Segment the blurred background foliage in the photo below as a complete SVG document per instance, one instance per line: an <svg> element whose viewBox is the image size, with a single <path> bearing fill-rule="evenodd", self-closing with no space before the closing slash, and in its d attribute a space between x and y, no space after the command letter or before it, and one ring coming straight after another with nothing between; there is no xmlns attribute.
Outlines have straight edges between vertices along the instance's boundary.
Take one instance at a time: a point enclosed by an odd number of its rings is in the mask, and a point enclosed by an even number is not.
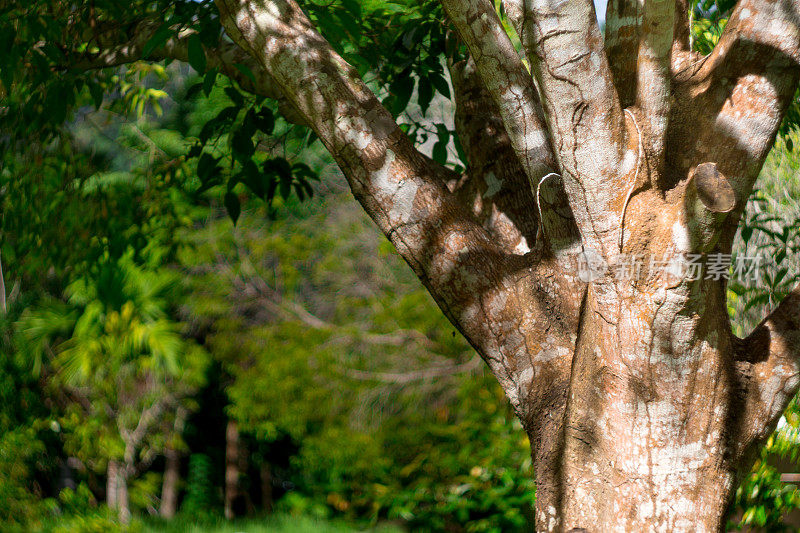
<svg viewBox="0 0 800 533"><path fill-rule="evenodd" d="M224 41L211 1L68 2L36 0L25 4L0 2L0 146L0 241L5 301L0 317L0 531L343 531L376 527L430 531L518 531L531 529L535 492L529 444L497 384L462 337L451 327L412 273L359 208L324 148L279 102L248 91L255 74L243 63L223 72L207 52ZM466 165L451 120L453 105L446 64L466 54L434 0L303 1L316 25L363 76L417 144L438 161L460 171ZM747 208L734 254L764 258L761 284L730 284L729 306L737 334L746 335L800 278L797 262L800 190L796 98ZM780 474L799 470L800 411L794 401L736 496L729 527L787 528L800 507L800 492ZM141 61L111 68L80 67L95 45L77 20L145 34ZM713 50L733 3L709 0L692 4L693 46L700 54ZM156 61L160 48L177 33L191 31L186 62ZM226 519L252 517L231 527Z"/></svg>

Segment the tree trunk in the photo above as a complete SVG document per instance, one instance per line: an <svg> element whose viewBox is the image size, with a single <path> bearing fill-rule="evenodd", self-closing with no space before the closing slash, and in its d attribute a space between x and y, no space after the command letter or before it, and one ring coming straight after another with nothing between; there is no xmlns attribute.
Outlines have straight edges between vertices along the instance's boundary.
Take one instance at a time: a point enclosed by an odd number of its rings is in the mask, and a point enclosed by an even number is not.
<svg viewBox="0 0 800 533"><path fill-rule="evenodd" d="M162 487L160 514L163 518L169 519L174 517L177 511L178 485L180 478L180 456L176 449L168 447L165 453L165 468Z"/></svg>
<svg viewBox="0 0 800 533"><path fill-rule="evenodd" d="M272 475L270 465L268 462L264 461L260 468L261 490L262 508L267 513L272 513L273 509L273 502Z"/></svg>
<svg viewBox="0 0 800 533"><path fill-rule="evenodd" d="M130 474L133 470L133 465L127 463L118 469L117 478L118 519L121 524L126 526L130 524L131 516L128 488L128 482Z"/></svg>
<svg viewBox="0 0 800 533"><path fill-rule="evenodd" d="M117 489L118 484L117 479L119 468L119 464L113 460L109 460L107 467L106 501L107 505L109 509L116 510L118 506Z"/></svg>
<svg viewBox="0 0 800 533"><path fill-rule="evenodd" d="M229 520L235 518L235 512L234 505L236 500L239 495L239 482L241 474L239 467L240 462L239 458L240 450L240 437L237 424L234 420L229 419L226 429L226 450L225 459L226 463L225 474L224 513L225 518Z"/></svg>
<svg viewBox="0 0 800 533"><path fill-rule="evenodd" d="M687 0L610 0L603 36L592 0L502 0L502 7L524 50L517 50L493 0L443 0L446 30L437 12L419 26L442 29L458 53L447 53L458 115L454 122L470 168L462 175L422 154L352 65L333 49L297 0L214 0L227 38L205 50L210 65L239 82L242 88L279 101L283 116L311 128L338 164L357 200L423 283L447 317L479 353L498 380L531 438L537 483L537 525L542 531L720 530L734 487L800 387L800 287L794 289L751 335L742 340L733 335L726 308L725 277L697 278L650 271L621 280L607 269L584 277L587 258L617 267L630 258L654 259L701 256L706 264L712 256L730 256L739 221L800 81L800 23L797 0L737 0L725 26L711 53L703 57L693 50ZM151 51L153 38L138 27L167 28L147 21L116 40L107 31L93 39L100 53L84 54L67 42L55 48L83 59L73 68L103 68L145 59L186 59L194 28L185 28ZM225 517L234 517L245 460L235 422L227 426ZM109 463L109 505L121 506L125 476ZM238 72L245 61L253 76Z"/></svg>
<svg viewBox="0 0 800 533"><path fill-rule="evenodd" d="M740 465L746 465L744 448L730 437L739 433L742 421L741 386L730 366L736 355L720 292L707 286L704 298L692 304L684 290L649 296L635 295L615 305L590 290L584 305L575 353L569 395L561 395L548 411L536 413L528 421L537 478L537 528L542 531L720 531L723 527ZM565 421L563 426L548 424L554 412Z"/></svg>

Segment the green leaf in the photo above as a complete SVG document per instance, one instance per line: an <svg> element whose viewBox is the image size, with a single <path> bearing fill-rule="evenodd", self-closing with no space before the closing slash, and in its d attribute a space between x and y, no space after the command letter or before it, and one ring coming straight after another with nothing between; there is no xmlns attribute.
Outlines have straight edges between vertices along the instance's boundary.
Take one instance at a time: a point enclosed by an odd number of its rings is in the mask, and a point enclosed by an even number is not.
<svg viewBox="0 0 800 533"><path fill-rule="evenodd" d="M418 103L422 111L423 115L426 114L433 97L433 87L428 78L421 78L418 85Z"/></svg>
<svg viewBox="0 0 800 533"><path fill-rule="evenodd" d="M447 147L450 137L450 131L442 124L436 124L438 141L434 144L432 156L435 161L443 165L447 163L448 154L447 151Z"/></svg>
<svg viewBox="0 0 800 533"><path fill-rule="evenodd" d="M231 145L235 156L241 161L246 161L255 153L255 147L252 141L252 137L244 128L240 128L233 133L231 140Z"/></svg>
<svg viewBox="0 0 800 533"><path fill-rule="evenodd" d="M450 99L450 91L449 86L447 82L444 77L437 73L431 73L428 77L431 83L436 89L439 93Z"/></svg>
<svg viewBox="0 0 800 533"><path fill-rule="evenodd" d="M142 50L142 56L146 58L157 48L164 45L169 38L173 35L173 31L166 25L161 25L145 44Z"/></svg>
<svg viewBox="0 0 800 533"><path fill-rule="evenodd" d="M206 69L206 57L200 36L196 34L192 34L189 38L188 43L188 58L190 66L200 74L204 73Z"/></svg>
<svg viewBox="0 0 800 533"><path fill-rule="evenodd" d="M218 71L216 67L209 70L205 75L203 82L203 90L204 94L208 97L213 89Z"/></svg>
<svg viewBox="0 0 800 533"><path fill-rule="evenodd" d="M259 130L266 134L270 134L274 131L275 121L272 111L266 107L262 107L258 113L254 115L254 121Z"/></svg>
<svg viewBox="0 0 800 533"><path fill-rule="evenodd" d="M96 108L99 110L103 103L104 91L99 83L89 83L89 90Z"/></svg>
<svg viewBox="0 0 800 533"><path fill-rule="evenodd" d="M241 208L238 196L233 191L228 191L224 197L224 204L229 215L229 216L235 226L240 215Z"/></svg>
<svg viewBox="0 0 800 533"><path fill-rule="evenodd" d="M415 83L415 79L406 72L404 72L397 77L390 87L390 91L394 98L392 105L392 112L396 115L406 109L412 95Z"/></svg>
<svg viewBox="0 0 800 533"><path fill-rule="evenodd" d="M279 191L281 196L284 200L288 199L291 193L291 176L285 176L281 175L280 180Z"/></svg>
<svg viewBox="0 0 800 533"><path fill-rule="evenodd" d="M185 96L186 100L190 100L196 96L202 89L202 83L195 83L187 90Z"/></svg>
<svg viewBox="0 0 800 533"><path fill-rule="evenodd" d="M253 160L248 160L243 165L243 170L240 179L257 197L264 198L266 194L267 178L269 177L259 172Z"/></svg>
<svg viewBox="0 0 800 533"><path fill-rule="evenodd" d="M239 63L233 63L234 67L238 70L255 84L256 80L255 76L252 71L249 67L243 64Z"/></svg>
<svg viewBox="0 0 800 533"><path fill-rule="evenodd" d="M240 92L232 86L227 86L224 90L226 94L231 100L234 104L240 107L244 105L244 98Z"/></svg>
<svg viewBox="0 0 800 533"><path fill-rule="evenodd" d="M453 136L454 145L458 156L460 160L463 164L467 164L467 158L460 141L458 135L454 133Z"/></svg>
<svg viewBox="0 0 800 533"><path fill-rule="evenodd" d="M753 227L746 225L742 227L741 234L742 239L744 243L747 243L750 239L752 235L753 231Z"/></svg>
<svg viewBox="0 0 800 533"><path fill-rule="evenodd" d="M209 154L204 152L200 157L197 167L197 174L199 179L204 183L208 181L214 175L217 168L217 164L218 160Z"/></svg>
<svg viewBox="0 0 800 533"><path fill-rule="evenodd" d="M447 144L439 141L434 144L432 156L435 161L443 165L447 163Z"/></svg>

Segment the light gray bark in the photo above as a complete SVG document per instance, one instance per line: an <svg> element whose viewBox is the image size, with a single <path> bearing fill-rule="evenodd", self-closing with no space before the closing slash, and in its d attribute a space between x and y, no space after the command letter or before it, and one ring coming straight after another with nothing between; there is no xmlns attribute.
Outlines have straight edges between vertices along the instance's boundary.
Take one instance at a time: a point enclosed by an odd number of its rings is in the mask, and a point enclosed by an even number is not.
<svg viewBox="0 0 800 533"><path fill-rule="evenodd" d="M109 509L115 510L118 509L117 487L118 485L117 480L119 465L115 460L109 460L107 467L106 496L106 503Z"/></svg>
<svg viewBox="0 0 800 533"><path fill-rule="evenodd" d="M177 511L178 489L178 484L180 480L180 456L177 450L172 447L168 447L164 454L165 458L165 467L162 484L160 514L164 518L169 519L174 517Z"/></svg>

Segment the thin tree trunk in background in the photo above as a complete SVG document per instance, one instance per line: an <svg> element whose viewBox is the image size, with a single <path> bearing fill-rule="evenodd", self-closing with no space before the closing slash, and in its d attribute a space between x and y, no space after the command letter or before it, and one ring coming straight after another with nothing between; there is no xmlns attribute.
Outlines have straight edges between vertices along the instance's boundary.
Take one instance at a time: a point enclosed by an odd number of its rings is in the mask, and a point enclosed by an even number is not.
<svg viewBox="0 0 800 533"><path fill-rule="evenodd" d="M127 525L130 523L131 515L128 490L128 480L129 474L133 469L132 465L127 464L119 468L117 477L117 496L119 515L118 513L120 524Z"/></svg>
<svg viewBox="0 0 800 533"><path fill-rule="evenodd" d="M117 498L117 478L119 466L117 462L109 459L107 470L106 501L108 507L113 510L117 508L118 499Z"/></svg>
<svg viewBox="0 0 800 533"><path fill-rule="evenodd" d="M239 464L239 456L240 438L237 423L233 420L229 420L226 429L226 457L225 483L224 506L224 517L229 520L235 518L233 504L238 495L239 489L239 479L240 475Z"/></svg>
<svg viewBox="0 0 800 533"><path fill-rule="evenodd" d="M160 514L163 518L171 519L175 516L177 509L177 502L178 494L177 489L179 480L180 456L177 450L170 447L165 452L166 461L163 481Z"/></svg>
<svg viewBox="0 0 800 533"><path fill-rule="evenodd" d="M272 513L273 509L273 502L272 479L271 469L269 463L264 462L261 467L260 471L262 500L262 506L265 512Z"/></svg>

